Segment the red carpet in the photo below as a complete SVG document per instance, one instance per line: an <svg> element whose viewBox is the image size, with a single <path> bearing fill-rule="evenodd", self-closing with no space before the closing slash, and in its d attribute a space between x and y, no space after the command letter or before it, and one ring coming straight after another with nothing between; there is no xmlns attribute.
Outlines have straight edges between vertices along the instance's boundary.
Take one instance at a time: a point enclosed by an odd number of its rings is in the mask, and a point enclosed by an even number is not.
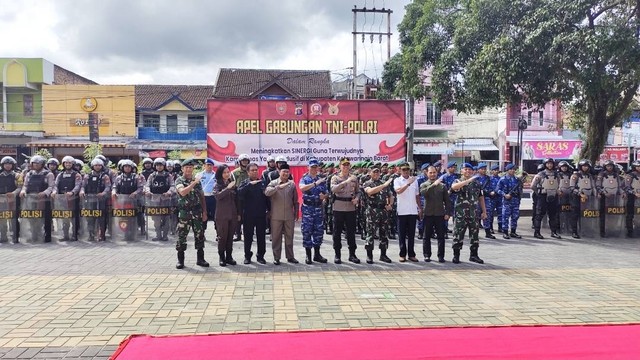
<svg viewBox="0 0 640 360"><path fill-rule="evenodd" d="M302 359L306 360L327 359L337 360L386 359L548 359L640 359L640 324L627 325L551 326L478 327L432 328L291 332L177 336L150 336L144 335L132 336L123 342L112 358L118 360L137 359L247 359L251 360L274 359Z"/></svg>

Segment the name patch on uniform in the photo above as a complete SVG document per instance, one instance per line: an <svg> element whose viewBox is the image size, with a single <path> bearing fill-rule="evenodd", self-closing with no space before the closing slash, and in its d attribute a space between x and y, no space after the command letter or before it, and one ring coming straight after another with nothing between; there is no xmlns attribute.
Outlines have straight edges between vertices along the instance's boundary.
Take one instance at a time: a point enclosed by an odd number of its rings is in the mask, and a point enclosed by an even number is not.
<svg viewBox="0 0 640 360"><path fill-rule="evenodd" d="M113 209L112 212L112 216L115 217L135 217L137 213L136 210L137 209Z"/></svg>
<svg viewBox="0 0 640 360"><path fill-rule="evenodd" d="M2 210L4 211L0 211L0 219L12 219L14 216L14 211L10 210Z"/></svg>
<svg viewBox="0 0 640 360"><path fill-rule="evenodd" d="M582 213L582 217L585 218L599 218L600 215L600 211L598 210L583 210Z"/></svg>
<svg viewBox="0 0 640 360"><path fill-rule="evenodd" d="M65 219L69 219L73 217L73 211L71 210L52 210L52 218Z"/></svg>
<svg viewBox="0 0 640 360"><path fill-rule="evenodd" d="M103 216L103 210L99 209L94 210L86 209L82 209L80 215L81 216L83 217L98 218Z"/></svg>
<svg viewBox="0 0 640 360"><path fill-rule="evenodd" d="M20 217L23 218L43 218L43 211L41 210L22 210L20 213Z"/></svg>
<svg viewBox="0 0 640 360"><path fill-rule="evenodd" d="M625 214L625 207L606 207L605 210L607 215L620 215Z"/></svg>
<svg viewBox="0 0 640 360"><path fill-rule="evenodd" d="M145 214L148 215L156 216L163 215L169 215L173 212L171 212L172 208L170 207L146 207L145 210Z"/></svg>
<svg viewBox="0 0 640 360"><path fill-rule="evenodd" d="M560 211L563 212L570 212L571 210L571 205L567 204L563 204L562 206L561 204Z"/></svg>

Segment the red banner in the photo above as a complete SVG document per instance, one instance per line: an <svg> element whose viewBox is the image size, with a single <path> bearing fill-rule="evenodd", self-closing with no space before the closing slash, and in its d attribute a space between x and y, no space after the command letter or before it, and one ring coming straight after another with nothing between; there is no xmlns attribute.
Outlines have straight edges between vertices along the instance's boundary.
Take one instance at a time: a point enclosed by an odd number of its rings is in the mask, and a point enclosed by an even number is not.
<svg viewBox="0 0 640 360"><path fill-rule="evenodd" d="M310 100L299 101L291 100L222 100L214 99L208 101L208 156L217 162L232 165L240 154L245 153L249 155L251 160L261 165L265 164L267 156L284 156L291 165L306 165L308 158L315 158L324 162L338 162L341 157L348 157L353 161L369 160L383 162L394 162L405 158L405 116L404 101Z"/></svg>
<svg viewBox="0 0 640 360"><path fill-rule="evenodd" d="M627 147L610 146L606 146L604 150L603 154L601 154L599 159L601 163L607 160L612 160L618 163L629 163L629 148Z"/></svg>

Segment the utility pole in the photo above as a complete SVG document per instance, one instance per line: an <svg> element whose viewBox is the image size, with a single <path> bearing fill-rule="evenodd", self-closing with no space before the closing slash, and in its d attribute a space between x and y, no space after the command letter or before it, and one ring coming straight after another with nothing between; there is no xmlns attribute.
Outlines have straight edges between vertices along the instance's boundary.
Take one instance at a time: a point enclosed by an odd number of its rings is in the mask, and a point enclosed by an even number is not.
<svg viewBox="0 0 640 360"><path fill-rule="evenodd" d="M378 35L380 42L382 42L382 36L387 36L387 61L389 61L391 49L390 45L391 35L390 16L393 11L385 8L379 9L374 8L368 9L365 7L358 9L355 5L352 10L353 14L353 68L351 88L351 99L357 99L357 89L356 85L357 69L357 35L361 35L362 39L362 42L364 42L365 35L370 35L372 42L374 36ZM357 17L358 13L387 13L387 32L364 32L366 31L358 32L357 29Z"/></svg>

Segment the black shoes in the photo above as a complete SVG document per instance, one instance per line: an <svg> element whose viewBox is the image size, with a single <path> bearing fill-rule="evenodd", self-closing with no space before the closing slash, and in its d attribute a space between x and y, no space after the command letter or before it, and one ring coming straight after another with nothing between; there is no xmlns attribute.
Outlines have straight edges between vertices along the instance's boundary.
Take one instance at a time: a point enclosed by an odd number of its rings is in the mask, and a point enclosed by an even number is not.
<svg viewBox="0 0 640 360"><path fill-rule="evenodd" d="M277 259L273 261L274 265L280 265L281 264L279 259Z"/></svg>
<svg viewBox="0 0 640 360"><path fill-rule="evenodd" d="M496 237L489 231L491 230L486 230L485 233L485 237L489 239L496 239Z"/></svg>
<svg viewBox="0 0 640 360"><path fill-rule="evenodd" d="M184 251L178 251L177 254L178 261L176 264L176 269L183 269L184 267L184 263L185 255Z"/></svg>
<svg viewBox="0 0 640 360"><path fill-rule="evenodd" d="M264 265L265 263L266 265L266 262L264 258L258 258L255 260L259 263Z"/></svg>
<svg viewBox="0 0 640 360"><path fill-rule="evenodd" d="M561 236L556 232L552 232L551 235L551 237L557 239L561 239Z"/></svg>
<svg viewBox="0 0 640 360"><path fill-rule="evenodd" d="M574 231L572 234L572 237L575 239L579 239L581 238L579 234L578 233Z"/></svg>
<svg viewBox="0 0 640 360"><path fill-rule="evenodd" d="M226 260L226 264L231 265L236 265L237 263L231 256L227 256Z"/></svg>
<svg viewBox="0 0 640 360"><path fill-rule="evenodd" d="M425 262L431 262L430 256L425 256L424 259Z"/></svg>
<svg viewBox="0 0 640 360"><path fill-rule="evenodd" d="M438 260L439 263L445 263L446 261L444 257L439 257Z"/></svg>
<svg viewBox="0 0 640 360"><path fill-rule="evenodd" d="M204 250L202 249L198 249L197 252L197 260L196 264L199 266L204 267L208 267L210 266L208 262L204 259Z"/></svg>
<svg viewBox="0 0 640 360"><path fill-rule="evenodd" d="M521 236L515 232L513 230L510 234L510 237L517 239L521 239L523 237Z"/></svg>
<svg viewBox="0 0 640 360"><path fill-rule="evenodd" d="M250 264L251 264L251 259L247 258L245 258L243 264L247 265Z"/></svg>
<svg viewBox="0 0 640 360"><path fill-rule="evenodd" d="M360 263L360 259L357 258L355 254L353 254L349 256L348 260L353 263L358 264Z"/></svg>
<svg viewBox="0 0 640 360"><path fill-rule="evenodd" d="M298 264L299 262L298 260L294 258L287 259L287 263Z"/></svg>
<svg viewBox="0 0 640 360"><path fill-rule="evenodd" d="M327 263L327 259L323 257L322 256L320 253L320 247L318 246L316 247L314 247L314 254L313 261L321 263Z"/></svg>
<svg viewBox="0 0 640 360"><path fill-rule="evenodd" d="M504 232L503 235L503 239L510 239L509 233L508 232Z"/></svg>
<svg viewBox="0 0 640 360"><path fill-rule="evenodd" d="M312 253L311 248L305 248L306 257L305 258L305 262L307 265L311 265L313 263L312 258Z"/></svg>
<svg viewBox="0 0 640 360"><path fill-rule="evenodd" d="M382 248L381 250L380 248L381 254L379 260L386 263L391 263L392 261L386 254L387 249L386 248Z"/></svg>
<svg viewBox="0 0 640 360"><path fill-rule="evenodd" d="M484 261L476 255L472 255L471 257L470 255L469 261L474 262L480 264L484 264Z"/></svg>
<svg viewBox="0 0 640 360"><path fill-rule="evenodd" d="M341 264L341 258L338 256L337 255L334 259L334 263L337 264Z"/></svg>
<svg viewBox="0 0 640 360"><path fill-rule="evenodd" d="M460 263L459 256L460 255L454 255L453 260L452 258L452 262L455 264L459 264Z"/></svg>
<svg viewBox="0 0 640 360"><path fill-rule="evenodd" d="M374 263L373 258L373 250L368 248L366 250L367 253L366 258L366 263L368 264L372 264Z"/></svg>
<svg viewBox="0 0 640 360"><path fill-rule="evenodd" d="M540 239L544 239L544 238L539 231L535 231L534 236L535 238Z"/></svg>

